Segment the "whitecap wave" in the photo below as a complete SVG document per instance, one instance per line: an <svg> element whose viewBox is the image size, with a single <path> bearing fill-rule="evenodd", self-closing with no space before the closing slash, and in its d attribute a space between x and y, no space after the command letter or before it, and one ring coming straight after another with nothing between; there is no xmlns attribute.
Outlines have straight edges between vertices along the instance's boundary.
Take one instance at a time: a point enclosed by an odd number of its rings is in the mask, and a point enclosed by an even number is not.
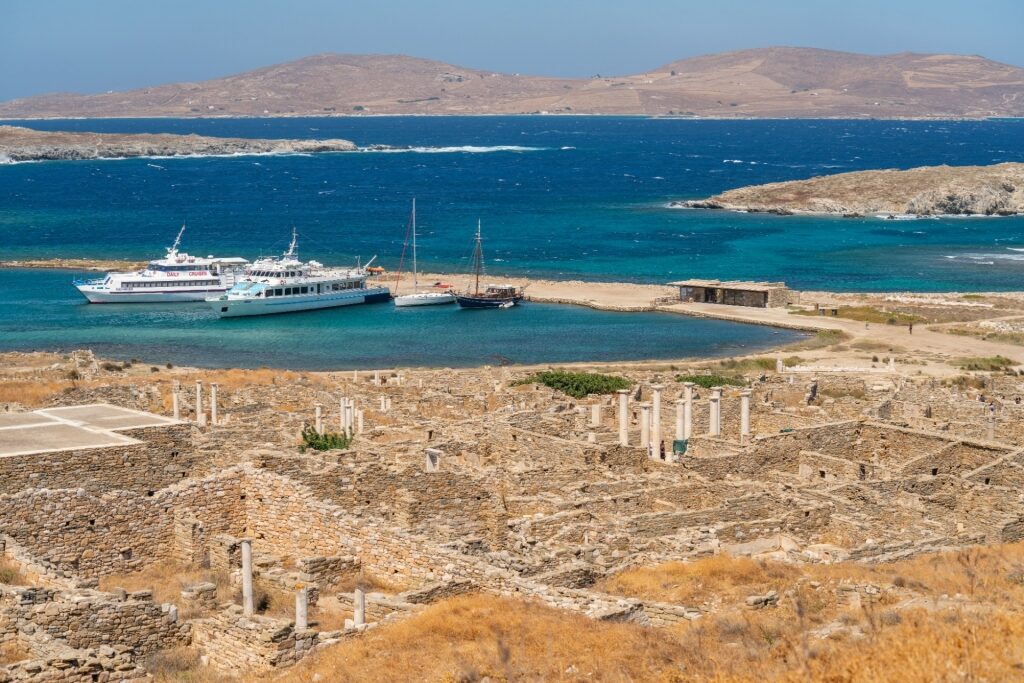
<svg viewBox="0 0 1024 683"><path fill-rule="evenodd" d="M511 145L479 146L472 145L454 146L423 146L395 147L379 145L359 149L358 152L369 153L482 153L505 152L525 152L544 151L549 148L538 147Z"/></svg>

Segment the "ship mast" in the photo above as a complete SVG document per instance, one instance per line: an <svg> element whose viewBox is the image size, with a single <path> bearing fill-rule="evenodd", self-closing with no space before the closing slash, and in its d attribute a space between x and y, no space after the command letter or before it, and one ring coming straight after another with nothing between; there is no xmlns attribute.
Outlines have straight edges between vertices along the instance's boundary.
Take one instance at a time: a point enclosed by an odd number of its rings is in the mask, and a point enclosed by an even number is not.
<svg viewBox="0 0 1024 683"><path fill-rule="evenodd" d="M480 292L479 286L482 267L482 250L481 227L481 222L478 218L478 228L476 233L474 255L475 283L475 295L479 296Z"/></svg>
<svg viewBox="0 0 1024 683"><path fill-rule="evenodd" d="M296 257L297 241L297 233L295 228L293 225L293 232L291 241L288 250L284 253L284 257Z"/></svg>
<svg viewBox="0 0 1024 683"><path fill-rule="evenodd" d="M418 293L417 253L416 240L416 200L414 196L412 200L412 232L413 282L413 293Z"/></svg>
<svg viewBox="0 0 1024 683"><path fill-rule="evenodd" d="M167 253L167 257L170 258L174 257L177 253L183 233L184 233L186 225L183 224L172 246L168 249Z"/></svg>

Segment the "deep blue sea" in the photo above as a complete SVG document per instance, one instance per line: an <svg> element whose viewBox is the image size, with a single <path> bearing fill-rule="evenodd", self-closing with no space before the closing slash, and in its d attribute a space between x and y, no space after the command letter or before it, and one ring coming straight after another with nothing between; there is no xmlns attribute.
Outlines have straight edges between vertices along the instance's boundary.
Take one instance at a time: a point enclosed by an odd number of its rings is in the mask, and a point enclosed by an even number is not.
<svg viewBox="0 0 1024 683"><path fill-rule="evenodd" d="M489 273L561 278L661 282L688 277L779 279L796 288L858 291L1001 290L1024 288L1024 218L973 218L891 222L875 219L784 217L665 208L672 199L700 198L731 187L861 169L1024 161L1024 121L933 122L887 121L726 121L540 116L534 117L405 117L177 120L172 119L11 122L38 128L106 132L166 132L245 137L348 138L363 146L386 144L410 149L307 155L0 164L0 259L66 257L143 259L160 255L183 222L188 225L183 248L191 253L252 256L282 251L294 225L303 256L332 264L377 256L384 266L397 266L411 198L417 198L421 268L465 270L476 220L482 219ZM763 345L777 340L773 332L745 326L541 306L499 312L501 324L491 326L438 309L403 316L389 307L305 314L233 324L204 319L203 308L121 310L80 305L65 273L53 274L0 271L6 305L0 308L0 349L92 346L145 360L300 367L355 367L394 364L459 365L484 363L494 353L521 362L673 357L733 352L729 344Z"/></svg>
<svg viewBox="0 0 1024 683"><path fill-rule="evenodd" d="M28 163L0 167L0 258L70 256L145 258L161 253L182 223L189 224L185 248L197 253L234 253L250 256L282 250L294 225L299 231L303 255L330 263L377 255L384 265L397 265L411 198L417 197L422 265L430 269L463 268L477 218L482 219L490 272L552 277L659 282L687 277L782 279L793 287L841 290L989 290L1022 288L1024 233L1024 218L956 219L887 223L878 219L809 218L666 209L668 200L703 197L731 187L861 169L1024 161L1024 120L965 122L860 121L712 121L624 118L526 116L522 117L412 117L260 119L52 121L25 123L35 128L123 132L167 132L233 136L310 138L343 137L362 145L383 144L414 147L410 152L366 152L292 156Z"/></svg>

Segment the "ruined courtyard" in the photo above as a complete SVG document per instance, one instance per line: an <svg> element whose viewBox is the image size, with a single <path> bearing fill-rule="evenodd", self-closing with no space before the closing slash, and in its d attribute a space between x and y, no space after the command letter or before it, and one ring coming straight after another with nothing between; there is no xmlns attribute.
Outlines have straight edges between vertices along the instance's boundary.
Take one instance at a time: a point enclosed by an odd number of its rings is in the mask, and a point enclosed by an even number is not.
<svg viewBox="0 0 1024 683"><path fill-rule="evenodd" d="M319 373L164 370L111 371L86 352L40 360L18 353L6 363L35 381L74 372L75 386L46 398L41 409L13 402L0 406L0 538L4 563L24 580L0 585L0 642L21 653L0 669L4 681L102 681L143 679L155 653L188 649L204 667L228 677L275 673L458 595L481 594L523 599L594 620L669 630L729 609L772 610L784 597L773 591L741 596L734 605L699 595L688 601L637 598L614 590L617 576L641 568L727 556L813 567L855 562L868 566L981 545L1011 544L1023 539L1024 379L1011 372L979 373L957 381L924 376L895 361L860 371L806 372L783 364L742 373L721 386L700 386L713 369L649 364L602 370L628 380L628 389L576 399L531 380L532 369L390 370ZM871 602L884 592L913 602L913 587L846 580L825 586L842 605ZM302 430L352 435L348 448L324 451L300 448Z"/></svg>

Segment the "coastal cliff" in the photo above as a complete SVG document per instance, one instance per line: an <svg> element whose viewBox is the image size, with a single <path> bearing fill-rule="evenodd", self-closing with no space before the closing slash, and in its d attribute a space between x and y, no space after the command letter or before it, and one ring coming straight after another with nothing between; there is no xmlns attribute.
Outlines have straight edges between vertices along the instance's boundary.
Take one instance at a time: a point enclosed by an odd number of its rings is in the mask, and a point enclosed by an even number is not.
<svg viewBox="0 0 1024 683"><path fill-rule="evenodd" d="M764 184L733 189L703 200L675 201L670 206L680 208L698 208L787 214L828 214L854 216L873 214L948 215L1015 215L1024 213L1024 163L1003 163L989 166L945 166L923 167L906 170L877 170L843 173L804 180Z"/></svg>
<svg viewBox="0 0 1024 683"><path fill-rule="evenodd" d="M105 134L86 132L63 132L41 131L15 126L0 126L0 163L28 161L107 159L138 157L167 157L193 155L277 154L349 151L358 149L353 142L341 139L310 140L225 138L194 135L156 134Z"/></svg>

